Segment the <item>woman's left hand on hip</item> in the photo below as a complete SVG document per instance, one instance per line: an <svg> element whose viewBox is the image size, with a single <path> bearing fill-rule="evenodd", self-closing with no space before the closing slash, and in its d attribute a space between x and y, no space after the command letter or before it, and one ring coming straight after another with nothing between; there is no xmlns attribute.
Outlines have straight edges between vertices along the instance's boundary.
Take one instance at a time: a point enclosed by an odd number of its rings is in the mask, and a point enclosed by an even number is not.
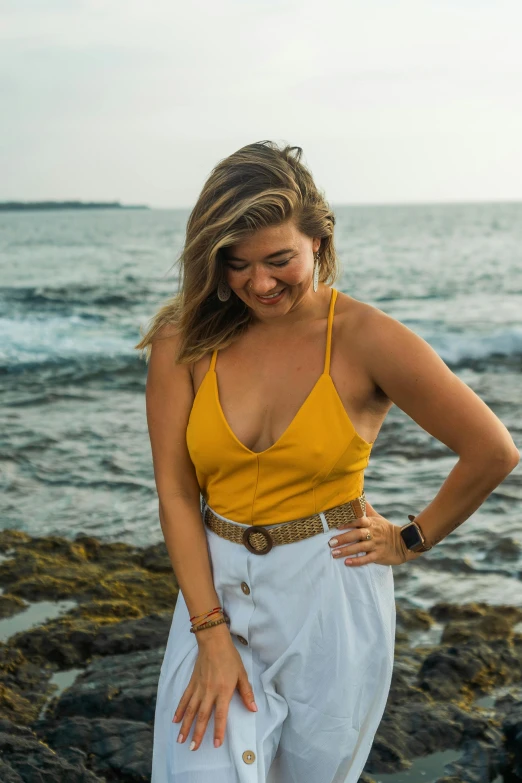
<svg viewBox="0 0 522 783"><path fill-rule="evenodd" d="M396 565L404 563L406 559L404 544L400 535L400 527L390 522L373 508L370 503L366 500L366 514L350 522L348 529L344 528L332 529L332 538L328 540L332 550L332 556L336 558L345 557L345 564L354 567L360 566L373 562L383 565ZM360 552L367 553L359 556Z"/></svg>

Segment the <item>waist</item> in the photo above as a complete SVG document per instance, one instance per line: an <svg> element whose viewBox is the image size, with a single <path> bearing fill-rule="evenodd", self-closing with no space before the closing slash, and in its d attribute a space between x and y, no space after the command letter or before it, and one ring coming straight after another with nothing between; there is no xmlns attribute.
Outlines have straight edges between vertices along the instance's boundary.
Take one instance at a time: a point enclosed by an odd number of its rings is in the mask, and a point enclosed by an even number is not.
<svg viewBox="0 0 522 783"><path fill-rule="evenodd" d="M364 485L364 471L358 471L348 475L331 471L327 478L313 482L300 474L297 467L294 475L285 477L272 471L268 472L261 470L259 475L238 470L233 482L216 476L206 483L200 484L203 497L212 510L223 518L243 524L268 526L306 517L348 502L362 494Z"/></svg>
<svg viewBox="0 0 522 783"><path fill-rule="evenodd" d="M244 545L250 552L261 555L269 552L274 545L282 545L305 539L334 528L348 525L356 519L364 515L366 511L366 499L363 491L361 495L344 503L306 517L302 517L283 522L276 522L265 525L251 525L235 521L217 513L204 501L202 511L203 520L206 526L219 536L235 543Z"/></svg>

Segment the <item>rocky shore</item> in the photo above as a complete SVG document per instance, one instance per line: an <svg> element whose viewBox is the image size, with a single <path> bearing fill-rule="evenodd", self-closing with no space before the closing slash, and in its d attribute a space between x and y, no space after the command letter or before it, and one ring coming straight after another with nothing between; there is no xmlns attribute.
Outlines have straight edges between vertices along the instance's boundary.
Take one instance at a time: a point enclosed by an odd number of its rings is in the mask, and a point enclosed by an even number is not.
<svg viewBox="0 0 522 783"><path fill-rule="evenodd" d="M139 783L150 780L153 722L157 682L178 590L164 544L140 548L79 535L74 541L56 537L33 538L17 530L0 531L0 726L0 782L5 783ZM437 783L522 783L522 609L510 606L435 604L428 612L398 600L395 669L388 703L361 782L415 780L405 776L415 759L440 756L442 751L454 751L454 761L439 766Z"/></svg>

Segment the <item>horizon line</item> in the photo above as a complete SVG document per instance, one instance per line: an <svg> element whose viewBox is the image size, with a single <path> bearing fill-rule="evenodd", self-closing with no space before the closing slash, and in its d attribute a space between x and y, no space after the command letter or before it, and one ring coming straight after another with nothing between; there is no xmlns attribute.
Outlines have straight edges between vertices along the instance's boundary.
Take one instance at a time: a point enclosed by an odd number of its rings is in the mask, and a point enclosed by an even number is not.
<svg viewBox="0 0 522 783"><path fill-rule="evenodd" d="M412 200L398 201L350 201L342 202L330 201L331 208L386 207L402 207L458 205L522 204L522 197L517 198L469 199L426 200L410 201ZM138 203L132 202L127 203L119 200L95 200L65 199L44 199L36 200L8 199L0 201L0 206L11 204L63 204L74 203L78 205L98 205L102 209L106 207L117 205L122 208L133 208L153 210L188 211L194 208L195 203L188 206L161 206L142 202Z"/></svg>

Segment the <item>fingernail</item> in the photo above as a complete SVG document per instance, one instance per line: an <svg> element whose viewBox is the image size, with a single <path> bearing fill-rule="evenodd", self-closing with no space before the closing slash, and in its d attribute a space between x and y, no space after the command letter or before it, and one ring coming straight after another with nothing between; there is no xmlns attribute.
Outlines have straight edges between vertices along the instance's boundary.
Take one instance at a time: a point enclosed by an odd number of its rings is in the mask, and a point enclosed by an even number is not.
<svg viewBox="0 0 522 783"><path fill-rule="evenodd" d="M331 538L329 542L329 546L334 546L338 543L338 539L336 538Z"/></svg>
<svg viewBox="0 0 522 783"><path fill-rule="evenodd" d="M336 556L342 553L340 549L334 550L336 549L332 550L332 555Z"/></svg>
<svg viewBox="0 0 522 783"><path fill-rule="evenodd" d="M180 732L178 736L177 741L178 743L182 743L184 738L181 732Z"/></svg>
<svg viewBox="0 0 522 783"><path fill-rule="evenodd" d="M257 704L256 706L255 702L251 702L250 706L251 706L254 711L258 711Z"/></svg>
<svg viewBox="0 0 522 783"><path fill-rule="evenodd" d="M214 741L214 747L216 748L220 746L221 742L217 737Z"/></svg>
<svg viewBox="0 0 522 783"><path fill-rule="evenodd" d="M197 743L193 740L190 745L189 749L192 751L195 749L196 744Z"/></svg>

